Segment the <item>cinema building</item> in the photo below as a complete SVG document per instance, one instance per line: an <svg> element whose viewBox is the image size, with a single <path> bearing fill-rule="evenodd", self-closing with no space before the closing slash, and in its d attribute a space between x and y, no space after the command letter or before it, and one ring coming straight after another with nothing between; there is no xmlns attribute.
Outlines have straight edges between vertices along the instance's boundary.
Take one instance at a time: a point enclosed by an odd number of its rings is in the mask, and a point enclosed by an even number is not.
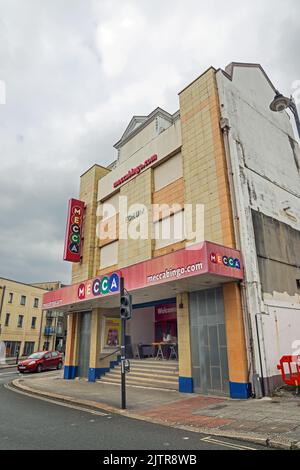
<svg viewBox="0 0 300 470"><path fill-rule="evenodd" d="M68 331L64 377L69 380L79 376L92 381L118 383L119 341L119 279L124 277L126 287L133 297L133 314L126 327L127 354L132 360L131 372L127 376L129 384L177 389L182 392L224 395L234 398L247 398L252 394L269 393L281 379L276 366L282 355L291 353L300 325L300 248L300 166L299 151L288 112L274 113L269 107L276 90L260 65L232 63L225 70L210 68L179 93L179 110L172 114L158 107L147 116L134 116L116 145L117 160L107 168L96 164L81 175L79 199L70 203L65 257L73 262L71 286L44 295L44 309L55 308L68 314Z"/></svg>

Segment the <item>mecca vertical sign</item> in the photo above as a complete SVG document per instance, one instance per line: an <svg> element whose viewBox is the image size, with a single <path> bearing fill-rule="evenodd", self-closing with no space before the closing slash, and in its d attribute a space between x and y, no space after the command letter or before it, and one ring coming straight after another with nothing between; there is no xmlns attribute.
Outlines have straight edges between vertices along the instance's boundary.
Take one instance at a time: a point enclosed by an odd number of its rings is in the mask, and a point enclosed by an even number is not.
<svg viewBox="0 0 300 470"><path fill-rule="evenodd" d="M66 230L64 253L64 260L72 262L80 262L81 258L83 225L84 209L85 203L82 201L73 198L69 200L67 223Z"/></svg>

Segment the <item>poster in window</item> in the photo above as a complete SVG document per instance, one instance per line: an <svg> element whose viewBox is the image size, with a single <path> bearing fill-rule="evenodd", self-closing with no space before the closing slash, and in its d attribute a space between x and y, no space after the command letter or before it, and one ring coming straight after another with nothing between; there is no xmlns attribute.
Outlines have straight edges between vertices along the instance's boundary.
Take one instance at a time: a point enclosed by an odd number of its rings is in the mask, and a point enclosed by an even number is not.
<svg viewBox="0 0 300 470"><path fill-rule="evenodd" d="M120 319L116 318L106 317L105 320L105 328L104 347L107 348L116 348L120 346Z"/></svg>

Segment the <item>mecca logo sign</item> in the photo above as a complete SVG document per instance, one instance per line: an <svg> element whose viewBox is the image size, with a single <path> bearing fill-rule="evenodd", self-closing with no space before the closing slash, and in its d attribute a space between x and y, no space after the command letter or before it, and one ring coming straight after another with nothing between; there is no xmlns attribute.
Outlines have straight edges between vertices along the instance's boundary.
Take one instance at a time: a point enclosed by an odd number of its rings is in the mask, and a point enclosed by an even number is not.
<svg viewBox="0 0 300 470"><path fill-rule="evenodd" d="M80 262L81 258L82 238L83 221L84 209L84 202L79 200L74 199L70 199L69 203L67 223L66 232L65 243L64 256L64 260L74 262Z"/></svg>
<svg viewBox="0 0 300 470"><path fill-rule="evenodd" d="M91 296L95 297L103 295L110 293L119 292L119 278L118 274L114 273L109 276L104 276L101 278L97 278L92 280L85 283L81 283L78 287L77 295L80 300L82 300L88 297L89 299Z"/></svg>
<svg viewBox="0 0 300 470"><path fill-rule="evenodd" d="M211 253L210 256L210 261L215 264L223 265L227 267L239 269L241 269L240 262L241 261L237 258L232 257L228 256L223 256L219 254L213 253Z"/></svg>

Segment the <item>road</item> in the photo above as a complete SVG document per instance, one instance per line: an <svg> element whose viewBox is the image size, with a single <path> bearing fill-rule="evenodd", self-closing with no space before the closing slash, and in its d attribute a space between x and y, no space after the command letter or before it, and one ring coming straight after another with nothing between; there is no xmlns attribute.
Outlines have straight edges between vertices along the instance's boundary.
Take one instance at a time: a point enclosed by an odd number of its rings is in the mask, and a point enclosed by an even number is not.
<svg viewBox="0 0 300 470"><path fill-rule="evenodd" d="M85 410L75 409L14 392L4 386L19 375L15 368L0 369L0 450L34 450L38 449L51 450L67 450L71 449L94 450L165 450L200 450L204 449L241 450L245 448L257 449L265 449L260 446L222 438L216 438L128 418L112 413L101 413Z"/></svg>

